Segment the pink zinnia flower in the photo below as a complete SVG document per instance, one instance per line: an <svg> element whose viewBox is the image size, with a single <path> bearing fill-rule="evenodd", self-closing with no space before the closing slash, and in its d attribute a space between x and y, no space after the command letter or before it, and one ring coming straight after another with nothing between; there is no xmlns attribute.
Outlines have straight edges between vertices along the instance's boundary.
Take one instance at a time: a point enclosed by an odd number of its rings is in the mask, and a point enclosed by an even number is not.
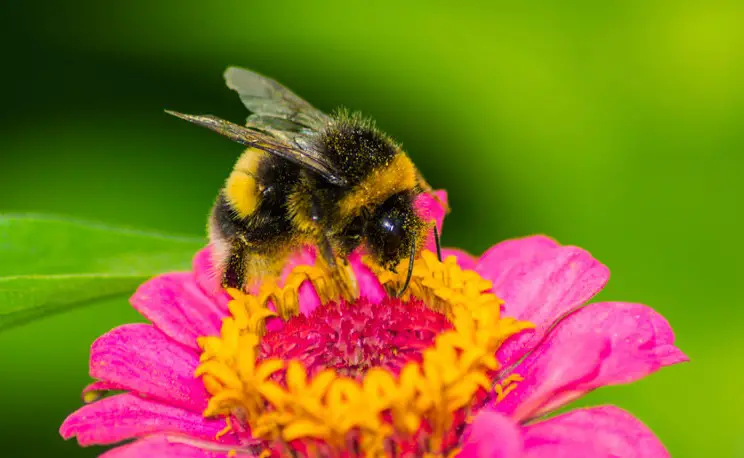
<svg viewBox="0 0 744 458"><path fill-rule="evenodd" d="M301 253L287 266L282 287L267 284L253 295L220 290L213 274L208 248L196 254L192 272L162 274L142 285L132 298L132 305L153 323L122 325L99 338L91 348L90 375L97 380L83 392L90 403L69 416L60 429L64 438L76 437L81 445L112 444L135 439L104 454L107 458L143 457L310 456L339 456L588 457L661 457L669 455L651 431L626 411L610 406L581 409L551 417L545 415L598 387L633 382L665 366L686 361L666 320L645 305L617 302L586 304L607 282L610 271L581 248L563 246L542 235L500 242L477 259L459 250L443 250L446 259L442 264L428 251L416 262L410 292L402 300L389 298L385 291L399 287L401 277L368 267L359 255L350 258L350 284L340 285L332 281L310 250ZM431 200L428 211L441 225L442 209ZM343 297L350 286L358 291L357 297ZM105 391L125 392L100 398Z"/></svg>

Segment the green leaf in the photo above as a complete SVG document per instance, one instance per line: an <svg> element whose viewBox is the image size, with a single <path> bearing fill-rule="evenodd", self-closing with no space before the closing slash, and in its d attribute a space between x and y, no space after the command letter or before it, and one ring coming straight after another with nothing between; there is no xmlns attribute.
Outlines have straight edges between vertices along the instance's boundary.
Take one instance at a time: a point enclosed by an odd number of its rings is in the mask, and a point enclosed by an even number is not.
<svg viewBox="0 0 744 458"><path fill-rule="evenodd" d="M143 281L162 272L189 269L192 257L206 243L202 239L172 236L46 216L30 215L0 215L0 330L41 317L85 304L100 298L130 293Z"/></svg>

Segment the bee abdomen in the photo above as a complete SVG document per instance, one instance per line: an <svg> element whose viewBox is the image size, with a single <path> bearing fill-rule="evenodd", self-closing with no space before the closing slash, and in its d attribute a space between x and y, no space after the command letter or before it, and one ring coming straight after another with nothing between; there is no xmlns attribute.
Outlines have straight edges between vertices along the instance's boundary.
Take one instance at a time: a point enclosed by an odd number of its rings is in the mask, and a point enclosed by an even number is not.
<svg viewBox="0 0 744 458"><path fill-rule="evenodd" d="M240 218L246 218L253 214L259 204L261 196L263 185L257 181L259 165L266 155L262 151L254 149L248 149L241 156L237 162L226 183L223 193L232 208Z"/></svg>

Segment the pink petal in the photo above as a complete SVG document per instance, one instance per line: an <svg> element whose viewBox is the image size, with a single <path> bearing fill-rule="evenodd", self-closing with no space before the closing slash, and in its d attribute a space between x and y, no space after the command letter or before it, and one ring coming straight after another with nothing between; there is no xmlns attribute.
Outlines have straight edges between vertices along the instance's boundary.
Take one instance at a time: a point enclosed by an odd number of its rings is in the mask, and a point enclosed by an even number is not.
<svg viewBox="0 0 744 458"><path fill-rule="evenodd" d="M220 274L215 267L212 258L212 247L208 246L196 253L192 261L193 272L197 283L204 292L222 309L226 309L226 305L230 298L228 294L223 289L221 283Z"/></svg>
<svg viewBox="0 0 744 458"><path fill-rule="evenodd" d="M298 289L298 296L300 313L301 313L307 316L319 306L322 305L321 301L313 285L309 280L305 280Z"/></svg>
<svg viewBox="0 0 744 458"><path fill-rule="evenodd" d="M442 248L442 256L443 260L450 256L455 256L457 263L462 269L467 270L475 270L478 260L470 254L463 250L452 248Z"/></svg>
<svg viewBox="0 0 744 458"><path fill-rule="evenodd" d="M365 298L374 303L380 303L387 295L384 289L370 269L361 262L362 252L356 251L350 255L348 259L356 280L360 298ZM307 316L321 304L321 300L310 281L304 281L299 287L299 301L301 313ZM312 247L303 249L291 256L289 262L285 267L282 274L284 279L296 267L303 264L315 264L315 253ZM282 327L282 323L277 320L269 320L266 329L275 330ZM269 306L273 309L273 302Z"/></svg>
<svg viewBox="0 0 744 458"><path fill-rule="evenodd" d="M90 366L90 375L113 386L122 387L127 390L199 413L207 406L208 395L202 382L193 375L199 361L199 354L174 342L153 326L146 324L130 324L116 328L96 340L91 347Z"/></svg>
<svg viewBox="0 0 744 458"><path fill-rule="evenodd" d="M603 458L669 458L669 454L655 435L641 422L625 411L613 406L604 406L577 410L537 423L524 427L525 458L573 458L580 457Z"/></svg>
<svg viewBox="0 0 744 458"><path fill-rule="evenodd" d="M377 277L361 260L361 256L357 253L354 253L348 258L356 278L360 299L365 299L374 304L378 304L387 297L387 293L379 281Z"/></svg>
<svg viewBox="0 0 744 458"><path fill-rule="evenodd" d="M279 278L278 285L284 285L287 278L295 268L301 265L314 265L316 261L316 249L311 246L304 246L290 254L282 268ZM321 303L320 299L311 282L306 280L299 285L298 292L299 308L301 313L307 315L317 308ZM268 331L274 331L282 328L284 323L280 318L270 318L266 323ZM254 296L260 293L262 285L259 281L248 286L247 291ZM268 309L276 310L273 300L269 300L267 304Z"/></svg>
<svg viewBox="0 0 744 458"><path fill-rule="evenodd" d="M282 268L281 279L286 281L286 278L295 267L302 265L314 265L317 257L317 253L315 247L311 246L303 246L303 247L291 254Z"/></svg>
<svg viewBox="0 0 744 458"><path fill-rule="evenodd" d="M473 422L466 430L463 436L461 452L457 456L461 458L518 458L522 456L523 444L519 428L513 420L497 412L489 410L481 410L476 416Z"/></svg>
<svg viewBox="0 0 744 458"><path fill-rule="evenodd" d="M602 336L593 336L574 341L571 347L560 347L553 345L549 341L539 347L511 372L525 378L517 387L502 400L497 402L493 409L521 422L535 417L545 410L545 406L552 405L554 399L568 393L573 393L576 387L588 383L597 376L602 361L609 353L609 340Z"/></svg>
<svg viewBox="0 0 744 458"><path fill-rule="evenodd" d="M592 334L608 336L611 344L611 355L603 361L601 374L592 382L597 386L630 383L646 376L666 366L688 361L688 357L674 345L675 338L673 330L666 319L656 311L642 304L618 302L602 302L588 305L566 318L556 329L555 343L562 346L561 340L567 343L570 336Z"/></svg>
<svg viewBox="0 0 744 458"><path fill-rule="evenodd" d="M557 325L544 342L513 371L527 379L496 408L500 411L507 412L519 405L515 414L520 419L531 418L552 410L601 386L633 382L652 373L665 366L685 361L687 357L674 344L674 334L667 321L659 314L650 308L640 304L606 302L591 304L571 314Z"/></svg>
<svg viewBox="0 0 744 458"><path fill-rule="evenodd" d="M540 253L556 248L560 246L557 242L548 237L540 235L526 237L508 240L499 243L493 246L485 252L478 261L476 270L482 275L488 275L488 279L492 281L495 285L503 282L503 278L508 275L515 266L530 262Z"/></svg>
<svg viewBox="0 0 744 458"><path fill-rule="evenodd" d="M100 458L182 458L227 458L229 451L212 451L206 450L195 445L179 442L180 438L169 438L163 435L147 437L129 444L117 447L112 449L100 456ZM253 455L247 455L239 452L235 457L248 457Z"/></svg>
<svg viewBox="0 0 744 458"><path fill-rule="evenodd" d="M180 343L194 349L198 349L196 339L201 336L210 335L219 335L222 318L228 314L226 304L218 304L202 290L192 272L177 272L158 276L141 285L130 300L133 306L137 310L168 336Z"/></svg>
<svg viewBox="0 0 744 458"><path fill-rule="evenodd" d="M427 193L419 194L415 200L414 205L419 216L426 221L434 220L440 235L442 231L443 220L446 214L443 204L447 204L447 192L443 190L435 190L432 195ZM436 251L436 246L434 238L433 230L427 235L427 240L424 245L425 249L432 251Z"/></svg>
<svg viewBox="0 0 744 458"><path fill-rule="evenodd" d="M80 446L113 444L128 439L154 434L176 434L206 441L215 441L215 435L227 425L224 419L214 420L206 419L199 413L191 412L172 406L141 398L131 394L119 394L84 406L69 416L60 427L60 434L66 439L76 436ZM226 434L217 442L227 444L238 444L234 435Z"/></svg>
<svg viewBox="0 0 744 458"><path fill-rule="evenodd" d="M504 242L488 250L480 260L476 270L485 278L493 282L494 293L505 301L504 314L531 322L537 327L532 331L524 332L508 340L499 350L498 359L506 366L512 364L536 345L558 318L569 311L584 303L602 289L609 277L609 270L584 250L576 247L560 247L548 238L538 236Z"/></svg>

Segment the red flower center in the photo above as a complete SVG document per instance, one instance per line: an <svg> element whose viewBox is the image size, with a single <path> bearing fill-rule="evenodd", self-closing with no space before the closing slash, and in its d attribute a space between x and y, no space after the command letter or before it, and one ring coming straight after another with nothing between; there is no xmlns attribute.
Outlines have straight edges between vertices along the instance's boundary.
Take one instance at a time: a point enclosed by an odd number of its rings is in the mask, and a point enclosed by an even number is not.
<svg viewBox="0 0 744 458"><path fill-rule="evenodd" d="M421 361L421 352L433 344L434 338L444 330L452 328L451 324L444 315L431 310L416 298L407 303L388 297L381 304L372 304L365 300L350 304L346 302L333 302L318 308L308 316L301 315L290 318L281 329L268 332L262 337L259 360L274 357L286 360L294 359L302 362L311 375L325 368L333 368L340 374L360 379L371 367L381 367L392 371L397 374L407 361Z"/></svg>
<svg viewBox="0 0 744 458"><path fill-rule="evenodd" d="M349 302L335 299L344 295L335 278L316 266L297 266L281 287L266 283L257 296L228 289L233 299L228 305L231 315L223 319L220 336L206 336L198 339L203 352L196 373L212 396L204 413L208 417L222 416L228 418L226 430L261 441L264 455L285 456L288 447L298 456L344 456L342 450L351 451L352 455L379 457L388 455L446 457L455 451L468 413L475 411L493 387L492 373L500 368L495 353L506 339L532 325L500 315L501 300L490 292L492 285L473 271L460 270L453 256L441 263L433 253L425 252L415 262L410 286L404 299L387 298L377 305L360 298ZM309 280L324 303L307 316L299 314L299 285ZM377 277L387 290L399 290L402 277L381 271ZM283 319L282 326L275 331L267 320Z"/></svg>

